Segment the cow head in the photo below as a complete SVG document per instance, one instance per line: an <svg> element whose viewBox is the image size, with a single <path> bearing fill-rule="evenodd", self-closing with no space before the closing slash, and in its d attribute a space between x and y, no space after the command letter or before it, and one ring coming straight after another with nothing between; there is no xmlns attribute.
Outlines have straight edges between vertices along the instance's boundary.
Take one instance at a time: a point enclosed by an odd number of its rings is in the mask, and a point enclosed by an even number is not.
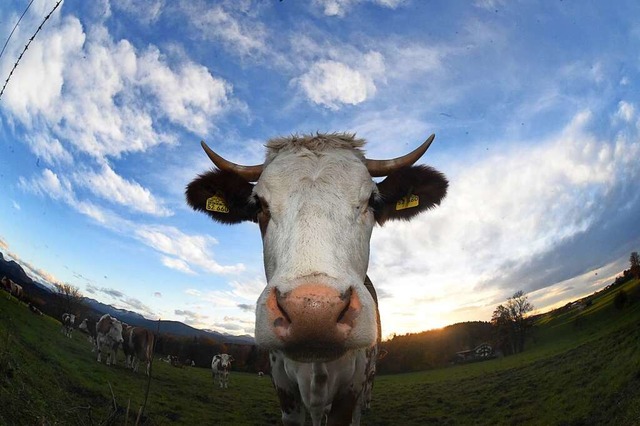
<svg viewBox="0 0 640 426"><path fill-rule="evenodd" d="M222 370L228 371L229 370L231 366L231 362L234 361L234 357L228 354L218 354L217 356L219 359L219 369Z"/></svg>
<svg viewBox="0 0 640 426"><path fill-rule="evenodd" d="M186 195L188 203L196 210L202 211L218 222L230 224L248 221L258 222L262 236L267 285L257 301L255 338L257 343L266 348L283 350L289 357L302 361L319 361L335 359L349 350L374 345L378 337L376 302L364 285L368 265L370 236L375 223L382 225L388 220L409 219L420 212L438 205L446 193L448 183L443 175L428 166L412 166L425 152L433 140L433 135L413 152L392 160L367 160L361 149L365 141L348 134L318 134L309 136L272 139L267 143L267 155L264 164L255 166L240 166L225 160L202 143L208 156L218 168L198 177L188 185ZM377 184L372 178L385 176L384 180Z"/></svg>
<svg viewBox="0 0 640 426"><path fill-rule="evenodd" d="M113 343L118 344L123 342L123 338L122 334L123 330L122 323L117 319L112 317L108 314L104 314L98 323L97 330L100 333L104 335L112 341Z"/></svg>

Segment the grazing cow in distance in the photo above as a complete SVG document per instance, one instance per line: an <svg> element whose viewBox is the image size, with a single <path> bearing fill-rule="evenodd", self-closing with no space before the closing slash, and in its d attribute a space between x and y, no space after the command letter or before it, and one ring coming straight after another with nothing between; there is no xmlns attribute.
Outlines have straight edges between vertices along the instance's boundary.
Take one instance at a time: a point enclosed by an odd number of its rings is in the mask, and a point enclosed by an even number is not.
<svg viewBox="0 0 640 426"><path fill-rule="evenodd" d="M23 290L22 286L19 285L14 282L10 279L5 276L1 280L3 288L9 292L12 295L18 299L22 299L23 294Z"/></svg>
<svg viewBox="0 0 640 426"><path fill-rule="evenodd" d="M216 354L212 359L211 367L215 386L216 381L218 381L220 388L228 388L228 384L229 372L231 366L231 362L235 360L231 355L227 354Z"/></svg>
<svg viewBox="0 0 640 426"><path fill-rule="evenodd" d="M105 314L100 319L96 325L97 343L98 354L97 361L101 363L101 354L104 349L107 353L106 365L116 364L117 347L123 342L122 331L122 323L115 318L110 316L109 314Z"/></svg>
<svg viewBox="0 0 640 426"><path fill-rule="evenodd" d="M97 348L97 333L96 329L97 321L91 318L85 318L77 328L82 331L88 335L89 340L92 344L92 352L95 352Z"/></svg>
<svg viewBox="0 0 640 426"><path fill-rule="evenodd" d="M0 282L2 284L2 288L8 292L11 293L11 280L5 276L4 275Z"/></svg>
<svg viewBox="0 0 640 426"><path fill-rule="evenodd" d="M74 327L75 320L75 316L74 314L64 313L62 316L62 327L61 332L66 336L70 338L72 337L73 325Z"/></svg>
<svg viewBox="0 0 640 426"><path fill-rule="evenodd" d="M42 316L43 315L42 311L39 310L33 303L29 302L28 305L29 308L32 313Z"/></svg>
<svg viewBox="0 0 640 426"><path fill-rule="evenodd" d="M126 366L133 369L133 371L137 373L139 369L139 365L141 361L146 363L146 374L149 375L152 360L154 343L154 336L152 332L142 327L136 327L128 326L123 331L123 351L125 352Z"/></svg>
<svg viewBox="0 0 640 426"><path fill-rule="evenodd" d="M217 222L228 224L250 221L258 223L261 232L267 285L257 301L255 339L258 346L269 350L272 379L280 401L283 423L287 425L304 425L307 410L315 426L326 416L328 424L359 424L362 410L366 407L373 381L380 337L379 313L374 288L367 276L370 238L374 224L382 225L389 220L408 220L419 213L437 206L446 195L448 183L444 175L432 168L413 165L426 151L434 138L433 134L418 148L404 156L389 160L369 160L362 151L365 141L350 134L319 134L294 136L269 140L264 164L243 167L224 159L202 142L202 147L217 168L199 176L187 186L186 197L191 207L207 214ZM373 181L377 177L386 177L380 182Z"/></svg>
<svg viewBox="0 0 640 426"><path fill-rule="evenodd" d="M13 282L11 284L12 287L11 294L18 299L22 299L23 295L23 287Z"/></svg>

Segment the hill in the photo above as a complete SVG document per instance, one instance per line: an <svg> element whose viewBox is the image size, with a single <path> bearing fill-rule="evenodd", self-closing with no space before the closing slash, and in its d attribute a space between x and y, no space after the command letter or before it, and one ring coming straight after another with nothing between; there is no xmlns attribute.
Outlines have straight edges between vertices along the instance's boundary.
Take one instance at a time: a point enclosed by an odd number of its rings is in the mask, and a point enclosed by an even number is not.
<svg viewBox="0 0 640 426"><path fill-rule="evenodd" d="M558 310L539 317L535 337L521 354L484 362L404 374L391 374L378 377L373 393L373 409L362 418L365 425L485 424L582 425L596 424L627 425L640 424L640 282L633 280L597 294L589 307L579 310ZM110 367L97 364L84 337L76 333L73 339L64 338L59 331L59 323L51 318L35 315L5 292L0 292L0 424L54 424L77 425L124 424L129 405L129 422L133 425L138 409L144 402L145 378L125 370L120 366ZM222 391L213 386L209 370L197 368L175 368L156 360L153 366L151 390L143 419L147 425L185 424L248 425L279 424L280 416L275 393L269 380L253 374L232 372L230 390ZM616 303L622 291L626 295L625 304Z"/></svg>
<svg viewBox="0 0 640 426"><path fill-rule="evenodd" d="M22 286L29 299L35 303L42 311L56 318L60 316L56 309L49 305L56 305L56 294L50 285L40 283L30 278L19 263L5 259L0 251L0 277L5 276ZM251 345L255 343L253 337L248 335L237 336L220 333L214 331L197 329L181 322L164 320L159 323L161 333L185 337L202 337L212 339L221 343L241 345ZM138 313L123 309L119 309L91 298L84 297L83 301L87 311L81 316L99 317L107 313L131 325L144 327L154 331L158 329L158 321L148 319Z"/></svg>

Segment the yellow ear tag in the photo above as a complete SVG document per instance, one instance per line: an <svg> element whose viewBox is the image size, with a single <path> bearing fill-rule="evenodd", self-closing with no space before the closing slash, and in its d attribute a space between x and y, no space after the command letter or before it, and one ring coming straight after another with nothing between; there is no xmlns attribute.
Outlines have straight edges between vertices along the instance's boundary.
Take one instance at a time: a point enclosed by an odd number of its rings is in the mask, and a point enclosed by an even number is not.
<svg viewBox="0 0 640 426"><path fill-rule="evenodd" d="M224 213L229 213L229 209L223 197L219 195L214 195L206 200L206 210L215 212Z"/></svg>
<svg viewBox="0 0 640 426"><path fill-rule="evenodd" d="M396 210L401 210L415 207L419 205L419 196L412 194L413 195L403 197L403 198L399 200L396 204Z"/></svg>

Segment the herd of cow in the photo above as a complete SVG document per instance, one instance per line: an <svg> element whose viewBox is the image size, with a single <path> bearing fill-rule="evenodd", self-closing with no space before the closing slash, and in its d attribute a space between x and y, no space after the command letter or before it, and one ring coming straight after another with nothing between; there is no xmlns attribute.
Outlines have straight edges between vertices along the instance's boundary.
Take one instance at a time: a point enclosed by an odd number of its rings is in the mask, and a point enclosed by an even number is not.
<svg viewBox="0 0 640 426"><path fill-rule="evenodd" d="M17 284L10 279L5 276L4 276L0 282L1 282L2 286L3 289L7 291L15 297L19 299L22 299L23 293L23 287L18 284Z"/></svg>
<svg viewBox="0 0 640 426"><path fill-rule="evenodd" d="M77 323L76 314L64 313L61 317L61 333L70 339L75 327L87 335L92 348L92 352L97 352L97 361L102 363L102 356L104 351L107 365L115 365L118 350L121 345L125 358L125 367L137 373L141 362L146 364L146 375L150 374L151 365L153 357L155 337L151 331L143 327L131 326L109 315L105 314L97 320L88 317ZM211 366L214 383L219 383L220 388L227 388L230 369L233 358L230 354L218 354L213 356ZM5 276L0 281L2 288L19 300L23 300L24 295L21 286ZM169 355L166 360L172 365L182 366L177 356ZM35 305L29 302L28 307L34 314L44 315Z"/></svg>
<svg viewBox="0 0 640 426"><path fill-rule="evenodd" d="M141 362L146 364L146 374L149 375L153 355L154 339L154 333L142 327L134 327L120 321L106 313L97 321L90 318L83 319L78 325L78 329L86 333L89 337L92 347L92 352L97 352L97 361L102 362L103 351L106 354L106 365L116 364L116 357L118 349L121 345L125 356L125 366L137 373ZM65 313L61 317L62 323L61 332L70 338L76 321L76 315Z"/></svg>

